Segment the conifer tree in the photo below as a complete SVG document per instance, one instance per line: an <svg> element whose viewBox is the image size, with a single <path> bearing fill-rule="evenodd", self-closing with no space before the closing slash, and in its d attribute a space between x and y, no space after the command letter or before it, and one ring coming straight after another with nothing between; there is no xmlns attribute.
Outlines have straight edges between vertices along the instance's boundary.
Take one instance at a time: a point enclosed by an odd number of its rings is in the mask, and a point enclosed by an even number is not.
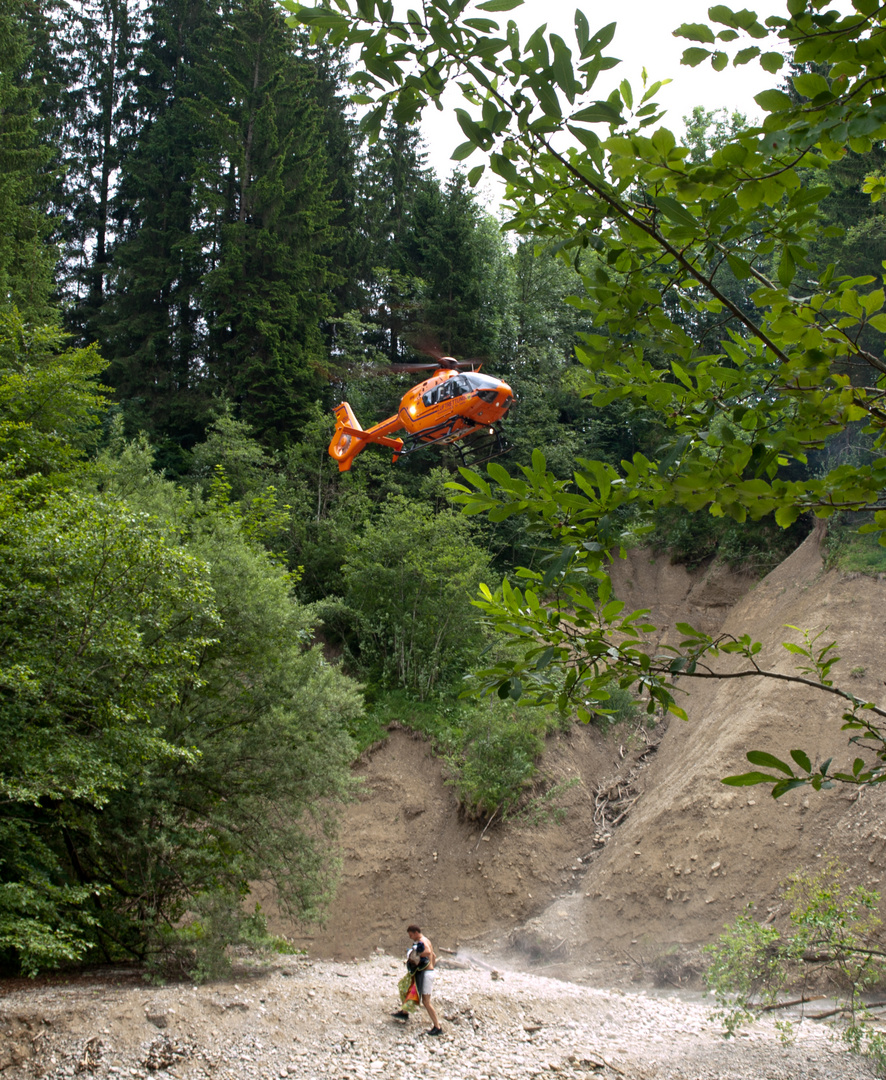
<svg viewBox="0 0 886 1080"><path fill-rule="evenodd" d="M229 399L269 445L281 445L294 435L325 387L324 320L335 311L333 291L345 278L333 268L341 210L333 194L348 161L348 125L341 100L336 96L337 62L332 50L315 50L306 57L306 37L287 29L272 0L239 0L222 8L211 0L180 0L151 7L139 67L144 71L135 100L135 146L123 161L116 211L122 225L113 258L112 291L96 324L104 353L112 360L110 378L123 400L131 427L151 431L166 466L178 469L181 449L199 441L221 398ZM328 164L332 149L337 155L338 174Z"/></svg>
<svg viewBox="0 0 886 1080"><path fill-rule="evenodd" d="M379 139L368 148L366 163L360 179L362 222L361 277L364 303L379 331L377 337L370 336L370 344L382 350L393 363L405 359L406 342L404 338L414 327L422 284L418 275L418 269L408 251L409 241L413 232L416 203L425 187L435 183L426 164L426 157L418 128L392 120L384 129Z"/></svg>
<svg viewBox="0 0 886 1080"><path fill-rule="evenodd" d="M408 246L417 274L425 281L421 334L448 355L494 357L498 351L498 314L493 297L498 290L487 288L496 277L498 261L504 256L504 249L496 228L483 212L463 173L456 172L443 187L436 183L425 184L418 199Z"/></svg>
<svg viewBox="0 0 886 1080"><path fill-rule="evenodd" d="M199 230L201 208L194 198L194 179L201 153L205 151L206 133L197 122L198 108L208 89L203 80L222 21L216 5L206 0L176 0L172 3L155 3L149 11L145 46L137 63L144 73L137 92L138 131L136 147L123 164L118 197L123 230L114 257L113 293L104 306L97 325L104 354L111 360L109 378L124 401L132 424L167 437L171 444L189 445L200 437L209 399L206 372L206 325L197 301L207 260ZM174 455L165 462L175 467Z"/></svg>
<svg viewBox="0 0 886 1080"><path fill-rule="evenodd" d="M218 161L202 179L214 209L212 227L213 265L206 278L203 294L210 337L209 366L215 385L239 404L241 413L271 445L283 445L296 434L324 386L319 371L324 366L326 352L321 323L332 312L331 289L341 281L330 262L337 236L323 120L314 92L317 71L299 55L299 40L286 26L272 0L244 0L233 9L216 51L224 70L226 109L213 104L209 119L217 141L213 149ZM221 176L221 162L227 162L227 175Z"/></svg>
<svg viewBox="0 0 886 1080"><path fill-rule="evenodd" d="M49 223L45 211L45 169L51 157L51 150L42 143L39 132L40 72L34 69L33 44L27 10L19 0L0 0L0 305L15 304L27 319L42 321L51 318L50 291L55 252L48 244Z"/></svg>
<svg viewBox="0 0 886 1080"><path fill-rule="evenodd" d="M88 339L94 337L94 323L104 301L114 239L119 227L115 180L127 152L131 149L136 128L135 99L137 87L136 53L143 47L144 14L139 5L126 0L83 0L75 6L63 8L56 20L49 58L59 87L52 97L54 135L61 149L62 179L55 196L62 253L60 293L69 306L68 323Z"/></svg>

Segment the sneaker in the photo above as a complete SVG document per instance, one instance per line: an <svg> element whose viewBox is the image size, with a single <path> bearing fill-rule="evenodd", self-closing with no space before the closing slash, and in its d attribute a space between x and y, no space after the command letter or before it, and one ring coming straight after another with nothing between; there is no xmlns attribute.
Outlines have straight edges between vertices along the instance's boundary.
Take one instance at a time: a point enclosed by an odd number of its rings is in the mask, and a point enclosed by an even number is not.
<svg viewBox="0 0 886 1080"><path fill-rule="evenodd" d="M393 1013L393 1017L398 1019L407 1020L410 1018L410 1014L404 1010L400 1010Z"/></svg>
<svg viewBox="0 0 886 1080"><path fill-rule="evenodd" d="M426 1033L431 1036L438 1036L442 1034L442 1029L439 1027L434 1027Z"/></svg>

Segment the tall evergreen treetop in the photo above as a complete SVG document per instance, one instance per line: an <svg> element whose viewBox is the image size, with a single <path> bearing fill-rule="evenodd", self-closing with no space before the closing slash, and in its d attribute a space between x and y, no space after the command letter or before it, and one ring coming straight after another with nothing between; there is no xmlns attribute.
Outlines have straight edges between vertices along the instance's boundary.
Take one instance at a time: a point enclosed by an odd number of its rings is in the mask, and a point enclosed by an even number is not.
<svg viewBox="0 0 886 1080"><path fill-rule="evenodd" d="M55 251L48 243L49 223L46 216L44 171L51 157L51 151L41 140L39 130L39 108L42 86L42 74L35 69L29 11L20 0L0 0L0 304L15 304L26 318L42 322L52 317L50 298Z"/></svg>

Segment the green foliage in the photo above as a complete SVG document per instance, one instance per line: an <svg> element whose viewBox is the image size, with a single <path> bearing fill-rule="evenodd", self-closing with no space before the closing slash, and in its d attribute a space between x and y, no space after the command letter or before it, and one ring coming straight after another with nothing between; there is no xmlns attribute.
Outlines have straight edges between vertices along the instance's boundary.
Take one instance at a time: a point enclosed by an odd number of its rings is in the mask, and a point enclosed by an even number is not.
<svg viewBox="0 0 886 1080"><path fill-rule="evenodd" d="M885 955L881 947L878 893L854 881L848 871L833 859L825 859L818 870L794 872L781 889L789 920L781 926L762 924L753 918L750 907L707 949L711 962L705 977L706 985L715 995L727 1038L753 1019L760 1006L773 1004L785 990L808 985L823 973L847 995L843 1003L850 1017L842 1037L854 1051L870 1054L881 1066L884 1060L882 1034L866 1026L867 1014L859 994L883 980Z"/></svg>
<svg viewBox="0 0 886 1080"><path fill-rule="evenodd" d="M347 604L358 614L359 660L364 670L382 685L409 688L423 701L439 684L459 676L483 640L471 599L489 563L486 556L473 540L469 522L449 509L435 513L427 506L394 496L381 508L381 512L350 545L343 567Z"/></svg>
<svg viewBox="0 0 886 1080"><path fill-rule="evenodd" d="M17 475L41 475L49 480L69 471L97 441L104 400L97 379L106 366L94 346L81 349L66 348L66 336L55 327L28 325L15 307L0 310L0 455Z"/></svg>
<svg viewBox="0 0 886 1080"><path fill-rule="evenodd" d="M116 797L138 787L150 762L169 769L195 762L193 744L175 745L156 714L198 680L197 663L219 626L205 568L192 556L159 538L149 519L111 497L67 492L50 495L38 510L17 510L5 499L0 510L0 639L3 643L0 716L3 748L0 790L4 804L4 829L16 860L2 868L8 919L15 930L12 938L23 966L32 971L45 963L83 953L85 925L98 923L91 901L112 885L104 874L91 873L82 862L82 848L101 844ZM22 882L14 868L25 858L34 869ZM55 953L47 939L58 935ZM41 876L48 887L36 888Z"/></svg>
<svg viewBox="0 0 886 1080"><path fill-rule="evenodd" d="M449 754L446 760L452 772L452 782L460 805L470 816L488 820L496 814L503 820L517 807L526 791L536 778L538 761L544 751L545 716L530 716L511 707L500 708L490 703L472 711L462 731L461 746Z"/></svg>
<svg viewBox="0 0 886 1080"><path fill-rule="evenodd" d="M200 172L214 220L207 231L218 244L217 256L201 278L201 302L209 325L211 371L225 392L239 402L241 416L261 432L264 443L283 446L309 414L311 402L323 388L316 372L325 359L320 321L332 313L331 290L343 281L332 264L331 251L338 238L322 115L313 92L318 73L299 53L297 36L287 29L275 4L268 0L242 0L212 43L225 77L224 85L216 88L205 120L217 143ZM221 160L228 163L228 172L218 168Z"/></svg>
<svg viewBox="0 0 886 1080"><path fill-rule="evenodd" d="M138 801L119 806L118 838L133 835L144 879L117 882L118 889L143 905L146 893L181 917L189 910L192 897L208 889L224 898L235 913L248 881L273 881L282 907L299 918L316 918L330 895L337 866L330 845L337 823L337 807L350 791L348 767L353 751L346 725L361 709L354 685L326 663L319 648L310 647L311 616L291 599L292 580L250 536L240 514L213 503L195 503L178 493L178 513L169 525L209 567L213 593L222 622L216 642L205 649L198 668L199 692L186 694L163 717L177 744L199 746L200 756L193 768L159 773L146 783ZM129 496L163 508L174 493L162 485ZM169 845L180 853L177 880L168 880L163 854ZM154 820L155 830L138 835L138 821ZM111 865L108 873L122 874L123 866Z"/></svg>
<svg viewBox="0 0 886 1080"><path fill-rule="evenodd" d="M29 22L41 20L28 4L7 0L0 8L0 309L15 305L27 320L43 322L55 317L50 302L55 253L48 241L51 224L46 215L47 201L45 171L53 152L40 138L39 110L42 74L34 69L34 43L29 32Z"/></svg>
<svg viewBox="0 0 886 1080"><path fill-rule="evenodd" d="M752 904L721 934L718 943L707 948L711 963L705 974L705 985L716 997L720 1010L716 1015L723 1025L726 1036L734 1036L740 1028L753 1020L755 1015L751 1008L754 1003L770 1004L775 1002L787 979L790 960L797 957L786 955L779 949L780 933L775 927L762 924L752 916Z"/></svg>
<svg viewBox="0 0 886 1080"><path fill-rule="evenodd" d="M102 366L93 350L57 351L58 336L47 330L28 331L6 318L0 390L4 483L0 502L0 962L30 973L99 952L106 957L134 956L203 978L219 969L230 943L262 938L261 922L242 910L250 882L271 881L284 908L297 918L317 919L336 879L334 840L339 807L349 794L352 745L346 726L362 710L356 688L311 645L312 615L292 597L293 579L261 545L263 530L279 528L273 496L230 502L231 483L217 470L205 492L179 489L153 471L154 451L144 439L127 445L117 427L100 459L87 468L80 459L93 436L103 404L93 375Z"/></svg>
<svg viewBox="0 0 886 1080"><path fill-rule="evenodd" d="M641 715L641 704L629 689L620 687L617 683L612 682L605 690L607 697L602 699L596 707L590 721L600 727L605 731L618 725L636 723ZM654 719L649 717L649 727L654 726Z"/></svg>
<svg viewBox="0 0 886 1080"><path fill-rule="evenodd" d="M328 363L324 321L336 311L334 291L346 281L334 263L343 242L339 223L354 213L336 200L353 192L353 164L344 103L335 95L340 74L328 49L312 50L302 36L286 27L273 0L238 0L223 13L211 2L182 0L127 14L112 6L111 25L91 34L86 13L69 12L77 43L70 96L76 98L78 79L94 71L97 80L71 118L64 145L78 190L65 193L78 210L66 257L72 276L85 277L88 289L79 288L70 318L88 339L97 338L110 364L109 379L122 400L129 434L145 429L157 445L163 465L178 474L187 467L182 452L200 441L222 394L235 404L236 416L252 424L265 446L281 447L293 440L323 390ZM121 70L113 71L113 52L107 40L119 42ZM91 141L81 129L97 122L103 137Z"/></svg>
<svg viewBox="0 0 886 1080"><path fill-rule="evenodd" d="M510 703L490 700L484 702L466 701L439 696L420 702L400 691L382 693L366 713L382 729L394 719L430 740L436 753L445 763L449 784L454 788L460 809L470 818L485 821L515 819L534 824L563 813L557 801L572 784L549 784L539 773L546 737L563 726L554 713L519 709Z"/></svg>
<svg viewBox="0 0 886 1080"><path fill-rule="evenodd" d="M654 530L647 541L667 552L672 561L693 568L712 558L716 557L733 569L763 576L773 569L799 545L808 529L807 522L798 521L787 529L780 529L771 518L737 524L730 519L690 513L680 506L671 505L658 508L653 514Z"/></svg>
<svg viewBox="0 0 886 1080"><path fill-rule="evenodd" d="M869 534L861 535L850 526L848 527L839 520L830 526L824 546L826 565L830 568L835 568L845 572L875 575L886 573L886 552L878 542L876 537Z"/></svg>
<svg viewBox="0 0 886 1080"><path fill-rule="evenodd" d="M625 81L604 100L594 97L597 78L618 62L606 54L614 23L592 34L586 18L577 19L574 46L540 28L525 40L514 22L500 35L496 19L476 22L461 7L430 0L404 22L390 6L335 0L329 8L310 9L288 0L293 20L310 26L315 36L360 48L361 64L354 76L369 132L377 132L389 110L408 123L455 81L467 105L457 115L467 141L454 152L458 161L479 150L487 162L471 171L475 181L487 166L507 183L512 229L541 238L580 268L583 290L573 302L593 323L576 354L586 369L581 390L601 410L617 403L650 418L660 438L616 462L579 458L570 480L560 479L540 452L512 475L495 463L484 477L468 469L455 489L468 514L484 514L495 524L517 516L555 549L545 569L523 568L499 590L483 589L478 605L494 628L513 637L515 658L480 673L484 691L576 708L587 718L613 678L683 717L673 695L676 677L785 677L759 668L751 635L715 641L686 626L682 643L666 661L653 650L645 612L628 613L612 596L606 561L620 548L627 521L672 505L741 523L768 518L785 530L808 512L825 519L840 511L874 515L861 530L886 536L886 426L879 402L886 387L886 364L865 345L867 331L886 331L885 294L877 275L846 276L813 260L822 232L818 206L829 193L828 170L848 153L865 154L886 135L886 112L877 89L886 73L878 8L860 0L849 15L823 9L817 0L791 2L787 14L766 18L718 5L709 11L710 24L687 24L676 33L700 44L683 54L689 67L709 59L716 70L757 60L770 73L784 66L784 50L793 51L792 92L767 90L757 96L763 122L723 131L700 160L664 126L655 99L660 83L633 88ZM876 752L878 765L845 774L846 782L871 783L883 779L886 733L870 718L886 711L834 686L818 653L794 679L849 701L846 727ZM829 455L830 446L858 426L869 441L863 463ZM714 673L702 660L723 651L744 657L742 672ZM801 768L799 782L823 786L823 774ZM757 772L746 783L778 779ZM867 186L875 198L883 189L873 180ZM808 468L814 455L825 468Z"/></svg>

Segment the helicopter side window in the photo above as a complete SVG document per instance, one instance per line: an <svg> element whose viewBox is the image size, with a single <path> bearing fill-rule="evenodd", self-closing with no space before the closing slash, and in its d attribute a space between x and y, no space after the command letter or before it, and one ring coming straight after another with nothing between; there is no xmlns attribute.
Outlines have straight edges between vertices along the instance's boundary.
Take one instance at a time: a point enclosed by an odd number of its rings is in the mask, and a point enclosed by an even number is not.
<svg viewBox="0 0 886 1080"><path fill-rule="evenodd" d="M446 400L460 396L471 389L470 385L466 382L462 376L457 377L451 378L441 385L441 400Z"/></svg>
<svg viewBox="0 0 886 1080"><path fill-rule="evenodd" d="M422 401L425 406L430 406L436 404L441 398L441 386L438 385L432 388L422 396Z"/></svg>

